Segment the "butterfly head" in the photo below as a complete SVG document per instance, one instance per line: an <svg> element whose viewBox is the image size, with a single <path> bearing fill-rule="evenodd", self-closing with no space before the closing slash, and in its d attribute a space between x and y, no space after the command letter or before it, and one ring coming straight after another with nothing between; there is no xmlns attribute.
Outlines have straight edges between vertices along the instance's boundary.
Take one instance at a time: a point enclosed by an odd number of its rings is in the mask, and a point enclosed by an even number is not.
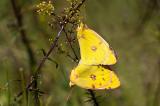
<svg viewBox="0 0 160 106"><path fill-rule="evenodd" d="M77 37L80 38L85 35L83 33L85 29L88 29L87 25L86 25L81 22L77 28Z"/></svg>

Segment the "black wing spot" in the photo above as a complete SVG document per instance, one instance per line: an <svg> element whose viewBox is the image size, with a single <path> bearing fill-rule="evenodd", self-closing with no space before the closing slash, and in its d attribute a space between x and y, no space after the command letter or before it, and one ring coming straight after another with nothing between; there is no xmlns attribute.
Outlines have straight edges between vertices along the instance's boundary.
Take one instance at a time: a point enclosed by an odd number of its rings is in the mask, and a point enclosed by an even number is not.
<svg viewBox="0 0 160 106"><path fill-rule="evenodd" d="M105 81L105 78L102 78L103 81Z"/></svg>

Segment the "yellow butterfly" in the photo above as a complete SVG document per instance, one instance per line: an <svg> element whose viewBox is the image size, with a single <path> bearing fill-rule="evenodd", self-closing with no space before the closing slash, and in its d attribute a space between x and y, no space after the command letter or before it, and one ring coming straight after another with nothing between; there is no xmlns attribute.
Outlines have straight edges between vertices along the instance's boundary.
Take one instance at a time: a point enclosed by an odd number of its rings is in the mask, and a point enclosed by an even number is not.
<svg viewBox="0 0 160 106"><path fill-rule="evenodd" d="M113 51L109 46L109 45L101 36L91 29L89 29L86 25L85 26L82 22L79 27L77 29L77 36L80 48L81 59L80 63L82 63L88 65L110 65L115 64L117 60L116 61L116 57Z"/></svg>
<svg viewBox="0 0 160 106"><path fill-rule="evenodd" d="M114 72L106 68L103 68L105 67L98 65L100 66L89 65L79 64L76 68L71 71L70 80L70 86L75 85L75 84L83 88L88 89L98 90L99 89L112 89L116 88L120 86L120 82L118 78Z"/></svg>

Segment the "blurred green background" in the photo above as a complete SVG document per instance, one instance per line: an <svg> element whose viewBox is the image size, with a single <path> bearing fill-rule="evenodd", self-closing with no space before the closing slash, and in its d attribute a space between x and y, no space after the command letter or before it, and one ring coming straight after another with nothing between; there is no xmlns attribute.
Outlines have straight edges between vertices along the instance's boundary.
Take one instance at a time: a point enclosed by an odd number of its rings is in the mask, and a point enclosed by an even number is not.
<svg viewBox="0 0 160 106"><path fill-rule="evenodd" d="M118 89L106 91L95 91L100 106L160 106L160 0L86 0L85 5L80 9L85 23L97 32L106 40L107 40L112 47L116 52L118 56L118 63L114 65L114 69L119 77L122 85ZM58 30L52 30L48 25L48 20L43 16L39 16L33 9L34 6L41 1L35 0L17 0L16 2L21 7L23 19L22 17L23 25L19 26L16 25L16 18L11 3L12 0L0 0L0 106L23 106L23 100L25 101L23 97L18 97L18 100L14 100L15 96L22 90L25 85L29 83L31 79L31 75L34 70L30 68L36 63L29 58L24 41L21 39L23 38L19 32L21 29L25 29L26 36L32 49L36 62L40 61L43 56L42 49L48 50L52 41L56 35ZM50 57L59 64L57 68L54 62L46 61L38 80L39 84L39 89L45 93L40 96L41 106L92 106L92 102L86 102L89 98L87 91L78 87L75 87L71 94L69 101L67 103L67 97L70 93L69 80L69 74L72 68L77 65L69 58L67 58L65 53L61 53L56 49ZM60 11L68 5L65 0L53 0L54 6L56 11ZM73 53L65 42L65 37L62 37L59 43L65 51L73 55ZM28 106L32 106L34 99L31 91L29 94L29 102ZM79 47L77 41L73 46L79 56Z"/></svg>

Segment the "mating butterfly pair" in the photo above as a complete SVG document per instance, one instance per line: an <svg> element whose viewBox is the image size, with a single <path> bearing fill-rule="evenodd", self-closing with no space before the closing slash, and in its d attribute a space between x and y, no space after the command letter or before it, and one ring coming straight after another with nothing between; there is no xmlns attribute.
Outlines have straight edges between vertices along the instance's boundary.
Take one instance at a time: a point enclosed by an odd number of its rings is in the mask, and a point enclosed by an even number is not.
<svg viewBox="0 0 160 106"><path fill-rule="evenodd" d="M117 61L116 57L113 51L109 46L109 45L101 36L91 29L82 23L78 26L77 31L77 36L80 48L81 59L77 67L75 68L71 71L70 80L70 86L75 85L79 86L86 89L91 89L95 90L100 89L112 89L116 88L120 86L120 82L118 78L114 72L110 69L105 67L105 65L112 65L116 63Z"/></svg>

